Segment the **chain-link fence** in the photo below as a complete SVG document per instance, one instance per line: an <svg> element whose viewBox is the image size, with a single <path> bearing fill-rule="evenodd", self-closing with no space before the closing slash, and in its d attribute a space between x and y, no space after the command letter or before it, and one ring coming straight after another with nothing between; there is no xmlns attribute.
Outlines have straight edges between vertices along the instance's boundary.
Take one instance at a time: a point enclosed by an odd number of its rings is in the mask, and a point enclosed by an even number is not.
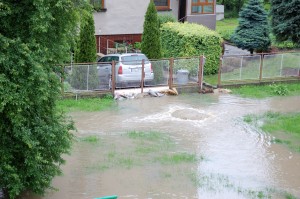
<svg viewBox="0 0 300 199"><path fill-rule="evenodd" d="M222 66L220 72L221 82L218 84L244 83L242 82L256 81L275 80L279 78L295 77L299 77L300 63L300 53L287 53L283 54L262 54L234 56L223 56L222 61Z"/></svg>
<svg viewBox="0 0 300 199"><path fill-rule="evenodd" d="M103 62L87 64L74 64L64 67L64 73L63 77L64 89L65 92L104 91L110 92L114 88L138 88L155 86L167 86L171 87L176 86L184 86L198 83L199 75L200 57L194 57L190 58L184 58L152 60L124 60L120 61L116 60L106 60L109 62Z"/></svg>
<svg viewBox="0 0 300 199"><path fill-rule="evenodd" d="M70 66L65 66L64 69L64 91L66 92L87 91L108 90L110 89L110 69L111 68L107 67L107 71L105 74L100 68L98 64L73 64ZM108 66L111 64L107 62Z"/></svg>
<svg viewBox="0 0 300 199"><path fill-rule="evenodd" d="M200 58L198 57L193 57L191 58L180 58L174 59L173 72L173 83L177 85L184 85L196 83L198 82L198 75L200 62Z"/></svg>
<svg viewBox="0 0 300 199"><path fill-rule="evenodd" d="M292 77L299 76L300 64L300 53L290 53L286 54L281 54L265 55L264 58L262 74L263 79L264 78L285 77Z"/></svg>

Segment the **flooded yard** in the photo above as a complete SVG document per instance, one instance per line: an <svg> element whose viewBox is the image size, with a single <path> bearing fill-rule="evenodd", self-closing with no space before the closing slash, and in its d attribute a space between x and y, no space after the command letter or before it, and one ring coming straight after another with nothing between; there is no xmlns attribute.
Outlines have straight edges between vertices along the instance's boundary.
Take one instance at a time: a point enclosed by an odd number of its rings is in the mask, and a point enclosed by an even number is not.
<svg viewBox="0 0 300 199"><path fill-rule="evenodd" d="M71 113L76 125L78 141L74 144L71 155L65 157L67 162L62 168L64 175L54 179L53 184L60 191L51 191L42 198L51 199L65 198L80 199L84 198L88 199L111 195L117 195L121 198L137 199L198 198L209 199L228 198L300 198L300 154L291 150L286 146L272 142L273 136L262 131L244 122L243 117L248 114L261 114L268 111L291 112L300 112L300 97L286 97L261 100L241 98L233 95L225 94L210 94L206 95L192 94L183 94L179 96L166 96L159 98L148 98L120 101L116 101L114 107L109 110L98 112L79 112ZM28 195L24 198L40 198Z"/></svg>

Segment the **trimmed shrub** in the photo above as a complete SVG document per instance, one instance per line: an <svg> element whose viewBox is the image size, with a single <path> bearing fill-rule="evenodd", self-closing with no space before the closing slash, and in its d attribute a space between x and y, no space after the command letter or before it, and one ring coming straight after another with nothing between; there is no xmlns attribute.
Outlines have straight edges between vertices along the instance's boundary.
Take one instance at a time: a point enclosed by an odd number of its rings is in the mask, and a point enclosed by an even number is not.
<svg viewBox="0 0 300 199"><path fill-rule="evenodd" d="M161 31L162 45L164 57L184 57L199 56L203 54L206 58L206 62L204 67L204 71L205 75L217 73L219 65L219 60L221 53L222 49L221 47L222 39L219 34L201 25L189 23L178 23L180 22L173 23L169 22L162 25Z"/></svg>

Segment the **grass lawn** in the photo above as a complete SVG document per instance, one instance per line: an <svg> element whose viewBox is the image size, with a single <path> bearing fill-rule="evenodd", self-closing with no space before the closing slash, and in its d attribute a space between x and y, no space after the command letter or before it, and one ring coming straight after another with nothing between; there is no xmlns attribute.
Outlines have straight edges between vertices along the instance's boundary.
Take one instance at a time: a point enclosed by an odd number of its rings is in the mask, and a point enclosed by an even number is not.
<svg viewBox="0 0 300 199"><path fill-rule="evenodd" d="M99 98L89 98L76 100L74 99L67 99L59 100L57 103L57 108L65 112L84 111L98 111L105 110L105 109L113 107L113 105L115 102L111 96L107 96L109 97Z"/></svg>
<svg viewBox="0 0 300 199"><path fill-rule="evenodd" d="M216 22L216 31L226 40L230 40L230 36L234 33L234 31L238 25L238 19L236 18L231 18L227 19L224 19Z"/></svg>
<svg viewBox="0 0 300 199"><path fill-rule="evenodd" d="M293 96L300 95L300 83L278 83L278 84L258 85L250 85L244 86L237 88L233 88L231 89L233 94L235 94L239 95L243 97L256 98L263 98L277 96Z"/></svg>
<svg viewBox="0 0 300 199"><path fill-rule="evenodd" d="M209 83L211 85L212 85L216 86L218 83L218 74L213 74L215 75L204 75L204 82Z"/></svg>
<svg viewBox="0 0 300 199"><path fill-rule="evenodd" d="M244 121L251 124L258 126L258 121L263 121L263 125L258 127L261 129L265 132L271 133L275 138L273 139L273 143L283 144L287 146L294 151L300 152L300 113L290 113L286 114L270 112L268 112L260 116L252 115L247 115L244 117Z"/></svg>

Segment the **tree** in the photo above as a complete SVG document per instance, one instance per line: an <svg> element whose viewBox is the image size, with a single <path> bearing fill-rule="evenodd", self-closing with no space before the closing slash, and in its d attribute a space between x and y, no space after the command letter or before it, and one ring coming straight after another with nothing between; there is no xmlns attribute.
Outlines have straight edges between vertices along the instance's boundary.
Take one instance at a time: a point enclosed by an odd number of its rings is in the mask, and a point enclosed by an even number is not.
<svg viewBox="0 0 300 199"><path fill-rule="evenodd" d="M83 12L81 16L80 32L79 37L77 43L77 47L75 57L76 62L81 63L92 63L96 62L96 41L95 36L94 21L92 11L93 13L91 6L87 5L86 9L85 7L86 12ZM77 65L72 67L73 68L70 82L73 88L83 90L91 90L95 89L99 87L99 79L97 75L97 65Z"/></svg>
<svg viewBox="0 0 300 199"><path fill-rule="evenodd" d="M88 8L90 11L82 16L81 20L80 29L80 34L78 44L78 48L77 61L81 63L90 62L95 62L96 60L96 45L95 32L94 21L91 8Z"/></svg>
<svg viewBox="0 0 300 199"><path fill-rule="evenodd" d="M78 20L79 7L75 6L75 1L67 0L54 0L50 1L28 0L18 1L2 0L0 4L0 107L0 188L4 188L8 193L10 198L14 198L24 191L29 190L42 195L51 185L51 180L57 175L61 174L60 165L65 163L61 155L70 151L73 135L69 132L73 127L72 122L56 109L56 102L60 95L60 83L58 75L61 70L60 64L69 60L70 48ZM84 1L76 0L77 5L84 4Z"/></svg>
<svg viewBox="0 0 300 199"><path fill-rule="evenodd" d="M272 17L271 22L272 30L275 35L277 40L280 41L285 41L290 40L296 44L300 44L300 18L299 14L300 6L300 0L291 0L287 1L277 0L271 0L271 11L270 13Z"/></svg>
<svg viewBox="0 0 300 199"><path fill-rule="evenodd" d="M269 29L267 15L266 11L264 9L260 0L249 0L249 3L244 6L239 14L239 24L231 38L231 42L232 41L240 48L249 50L253 55L253 51L263 51L267 50L271 44L269 33Z"/></svg>
<svg viewBox="0 0 300 199"><path fill-rule="evenodd" d="M148 6L147 11L145 15L145 20L144 22L142 39L141 48L142 52L150 59L157 59L161 58L161 45L160 34L158 18L156 8L154 3L153 0L151 0Z"/></svg>

